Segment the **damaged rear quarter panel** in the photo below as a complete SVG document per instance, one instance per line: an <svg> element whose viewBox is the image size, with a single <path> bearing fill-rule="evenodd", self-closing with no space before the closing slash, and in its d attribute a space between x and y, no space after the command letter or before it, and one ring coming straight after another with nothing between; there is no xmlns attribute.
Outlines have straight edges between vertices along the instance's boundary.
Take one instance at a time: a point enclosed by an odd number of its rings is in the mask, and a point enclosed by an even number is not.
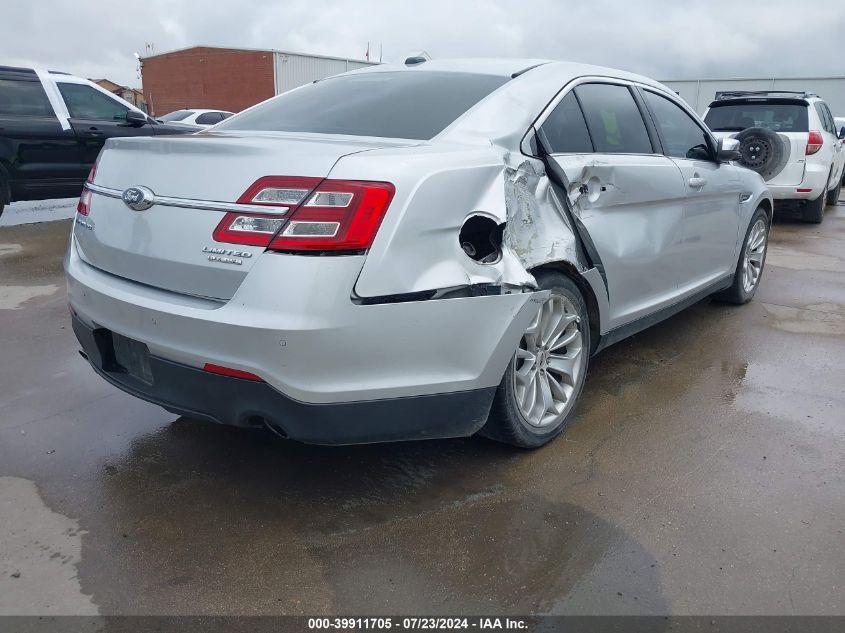
<svg viewBox="0 0 845 633"><path fill-rule="evenodd" d="M332 172L332 177L341 179L388 180L396 186L396 195L368 255L354 291L363 298L462 287L478 284L497 285L514 290L536 288L536 283L529 269L548 262L566 260L583 270L583 262L578 261L575 237L540 161L493 146L436 145L377 150L343 158ZM470 215L482 213L505 226L501 257L496 263L482 264L471 259L461 249L458 238L462 224Z"/></svg>

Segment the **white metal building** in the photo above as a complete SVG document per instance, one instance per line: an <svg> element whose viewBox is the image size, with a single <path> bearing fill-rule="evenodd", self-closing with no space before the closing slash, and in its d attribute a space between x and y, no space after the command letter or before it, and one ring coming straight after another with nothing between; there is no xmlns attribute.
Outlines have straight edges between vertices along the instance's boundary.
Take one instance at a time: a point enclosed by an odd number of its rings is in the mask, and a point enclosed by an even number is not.
<svg viewBox="0 0 845 633"><path fill-rule="evenodd" d="M336 57L313 55L280 51L274 51L274 73L276 94L282 93L310 82L330 76L376 64L378 62L373 62Z"/></svg>
<svg viewBox="0 0 845 633"><path fill-rule="evenodd" d="M664 84L680 94L700 115L714 99L716 92L740 90L781 90L814 92L827 102L834 116L845 116L845 76L830 77L780 78L744 78L677 80L661 80Z"/></svg>

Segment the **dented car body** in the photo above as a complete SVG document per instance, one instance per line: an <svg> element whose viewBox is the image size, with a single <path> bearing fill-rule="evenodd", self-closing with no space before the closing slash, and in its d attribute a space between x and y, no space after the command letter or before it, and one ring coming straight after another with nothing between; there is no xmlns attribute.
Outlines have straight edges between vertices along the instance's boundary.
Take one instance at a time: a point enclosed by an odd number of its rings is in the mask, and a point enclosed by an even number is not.
<svg viewBox="0 0 845 633"><path fill-rule="evenodd" d="M464 60L377 66L324 80L261 103L206 132L188 137L109 140L85 188L65 264L74 329L94 370L117 387L176 413L236 425L265 425L295 440L331 444L471 435L488 425L495 399L514 398L529 432L539 428L536 442L509 439L519 445L538 445L556 435L571 415L589 355L715 292L724 292L740 277L757 284L765 255L765 234L750 256L744 251L755 213L762 208L768 230L772 201L759 175L735 165L689 108L665 87L642 76L579 64L530 60ZM679 122L657 120L647 99L666 99L700 131L699 143L683 157L671 156ZM129 189L149 191L151 206L139 212L123 194ZM610 87L614 91L595 114L590 108ZM567 280L551 283L549 270ZM628 117L641 117L630 129Z"/></svg>

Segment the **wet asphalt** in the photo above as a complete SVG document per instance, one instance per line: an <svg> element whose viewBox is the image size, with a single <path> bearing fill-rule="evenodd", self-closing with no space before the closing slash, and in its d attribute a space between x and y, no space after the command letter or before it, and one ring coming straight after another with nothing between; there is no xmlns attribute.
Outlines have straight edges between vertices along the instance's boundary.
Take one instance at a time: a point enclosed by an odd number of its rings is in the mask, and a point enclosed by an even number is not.
<svg viewBox="0 0 845 633"><path fill-rule="evenodd" d="M0 613L205 614L434 613L845 614L845 206L829 208L822 226L777 220L760 291L753 302L740 308L706 301L594 357L577 419L555 443L534 452L517 451L479 438L339 448L312 447L286 441L266 432L228 428L180 418L120 392L96 376L78 354L67 310L60 264L71 225L66 221L0 228Z"/></svg>

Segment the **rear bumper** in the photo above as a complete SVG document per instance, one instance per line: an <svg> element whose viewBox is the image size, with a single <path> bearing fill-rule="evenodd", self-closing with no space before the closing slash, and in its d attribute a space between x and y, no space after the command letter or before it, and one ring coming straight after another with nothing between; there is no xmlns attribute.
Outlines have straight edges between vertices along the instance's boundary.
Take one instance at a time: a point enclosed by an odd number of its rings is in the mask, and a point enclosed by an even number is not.
<svg viewBox="0 0 845 633"><path fill-rule="evenodd" d="M262 254L231 300L214 304L204 300L155 289L104 273L81 260L72 241L65 264L69 302L76 313L89 327L101 327L146 344L153 356L195 368L211 363L255 374L290 399L317 404L386 399L497 387L523 333L540 307L546 292L522 293L358 306L350 297L364 257L315 257Z"/></svg>
<svg viewBox="0 0 845 633"><path fill-rule="evenodd" d="M546 291L370 305L356 305L350 297L364 257L320 257L262 254L231 300L221 303L155 289L107 274L81 260L73 238L65 262L69 301L76 317L75 330L92 365L103 377L125 391L178 413L233 424L248 424L252 416L265 417L292 437L308 442L342 443L469 435L484 423L494 393L523 333L547 296ZM98 353L96 331L113 332L147 345L157 372L152 387L111 369ZM258 375L264 383L214 375L201 370L206 362Z"/></svg>
<svg viewBox="0 0 845 633"><path fill-rule="evenodd" d="M197 368L151 356L152 384L124 373L113 361L109 330L90 326L73 316L73 329L92 368L108 382L131 395L156 404L173 413L203 420L239 426L269 425L289 438L307 443L333 445L470 436L486 422L496 387L451 393L367 401L324 404L309 404L289 398L266 383L213 374Z"/></svg>
<svg viewBox="0 0 845 633"><path fill-rule="evenodd" d="M766 183L775 201L782 200L792 201L813 200L817 198L823 193L825 185L830 175L830 165L808 163L805 168L804 175L801 183L797 185L781 185ZM798 191L801 190L809 189L809 191Z"/></svg>

